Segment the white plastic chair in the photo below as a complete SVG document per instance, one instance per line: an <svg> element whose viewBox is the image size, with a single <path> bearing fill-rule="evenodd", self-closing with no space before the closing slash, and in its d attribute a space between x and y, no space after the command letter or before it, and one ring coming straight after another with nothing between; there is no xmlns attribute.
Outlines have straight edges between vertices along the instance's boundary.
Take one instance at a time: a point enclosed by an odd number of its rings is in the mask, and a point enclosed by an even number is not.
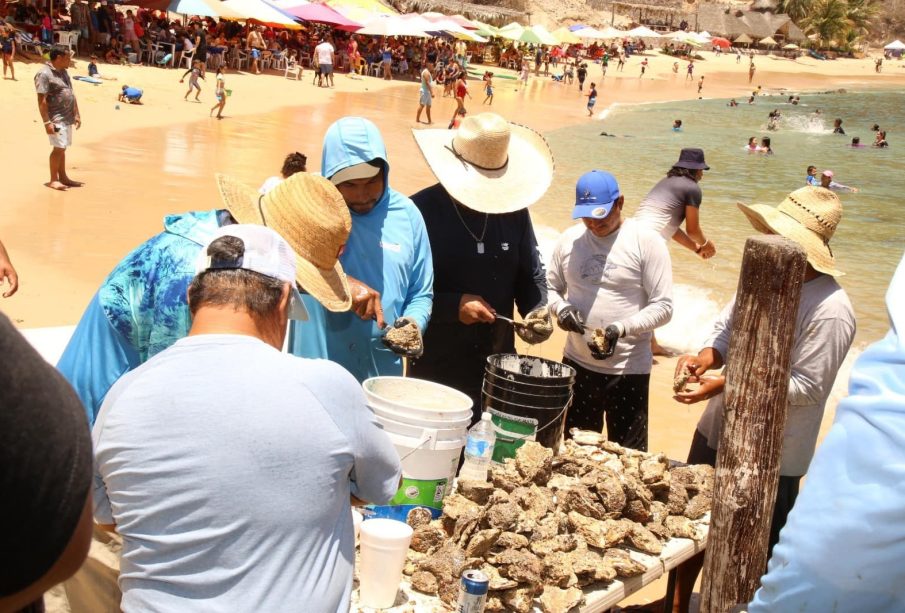
<svg viewBox="0 0 905 613"><path fill-rule="evenodd" d="M244 64L247 68L248 62L248 53L242 50L239 50L238 53L231 58L230 62L236 70L241 70Z"/></svg>
<svg viewBox="0 0 905 613"><path fill-rule="evenodd" d="M80 33L75 31L69 31L59 30L54 32L54 36L55 44L68 48L71 54L75 54L77 51L77 43Z"/></svg>
<svg viewBox="0 0 905 613"><path fill-rule="evenodd" d="M369 72L372 76L377 77L381 75L382 63L372 63L370 65Z"/></svg>
<svg viewBox="0 0 905 613"><path fill-rule="evenodd" d="M285 60L286 64L284 70L284 78L289 78L292 73L295 79L300 80L302 75L302 66L294 60Z"/></svg>
<svg viewBox="0 0 905 613"><path fill-rule="evenodd" d="M185 66L186 70L187 69L191 68L193 59L196 51L194 47L191 52L187 52L183 51L182 55L180 60L179 67Z"/></svg>

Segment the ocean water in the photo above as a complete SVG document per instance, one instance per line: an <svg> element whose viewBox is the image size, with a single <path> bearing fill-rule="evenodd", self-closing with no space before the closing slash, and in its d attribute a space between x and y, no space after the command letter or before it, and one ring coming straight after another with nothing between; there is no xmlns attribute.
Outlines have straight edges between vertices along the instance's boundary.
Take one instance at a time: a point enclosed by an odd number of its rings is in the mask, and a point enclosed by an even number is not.
<svg viewBox="0 0 905 613"><path fill-rule="evenodd" d="M697 350L709 331L711 322L736 289L745 238L755 233L735 202L778 205L787 193L804 185L807 165L833 170L837 181L860 188L859 194L840 193L845 215L831 243L839 268L847 274L839 279L855 307L858 327L852 358L866 345L883 337L888 327L884 298L890 279L905 250L905 215L902 198L905 193L902 159L905 148L905 115L901 111L902 92L870 92L801 95L801 105L786 104L787 96L760 96L752 106L742 101L733 109L720 99L633 105L615 105L600 112L595 121L550 132L546 135L555 155L557 179L543 200L532 208L543 250L548 250L560 231L572 224L570 214L574 198L574 183L581 174L594 168L610 171L617 177L626 200L624 215L631 216L642 198L675 162L682 147L701 147L711 168L702 179L703 201L700 215L705 234L717 245L717 256L705 262L673 241L669 248L673 259L675 312L671 323L656 333L661 342L677 350ZM743 149L749 136L771 136L774 155L749 154ZM890 149L872 149L874 122L887 131ZM775 108L783 114L778 131L767 131L767 114ZM842 118L846 136L832 134L833 118ZM869 146L858 150L848 146L855 135ZM670 130L674 119L683 120L683 130L677 133Z"/></svg>

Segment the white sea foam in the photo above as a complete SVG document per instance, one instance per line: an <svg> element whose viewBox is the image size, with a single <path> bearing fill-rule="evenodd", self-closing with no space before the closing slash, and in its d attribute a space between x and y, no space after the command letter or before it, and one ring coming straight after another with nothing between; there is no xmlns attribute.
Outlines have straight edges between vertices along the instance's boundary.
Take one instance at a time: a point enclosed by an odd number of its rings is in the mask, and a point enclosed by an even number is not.
<svg viewBox="0 0 905 613"><path fill-rule="evenodd" d="M797 115L783 116L780 122L780 129L784 131L789 131L810 134L827 134L832 133L832 129L828 128L823 116L809 114L807 115Z"/></svg>

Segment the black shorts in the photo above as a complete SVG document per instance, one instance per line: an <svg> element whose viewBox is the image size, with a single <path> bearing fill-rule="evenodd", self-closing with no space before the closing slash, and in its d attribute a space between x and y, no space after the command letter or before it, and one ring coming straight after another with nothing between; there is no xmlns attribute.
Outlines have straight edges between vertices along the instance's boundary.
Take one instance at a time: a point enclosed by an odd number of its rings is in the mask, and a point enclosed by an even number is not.
<svg viewBox="0 0 905 613"><path fill-rule="evenodd" d="M768 557L772 555L772 551L779 539L779 533L784 526L797 498L801 477L795 476L780 476L776 500L772 514L769 539L769 550ZM689 452L687 462L691 464L708 464L712 466L716 466L717 451L709 446L706 437L696 429Z"/></svg>
<svg viewBox="0 0 905 613"><path fill-rule="evenodd" d="M573 400L566 416L566 437L570 428L576 428L601 432L605 420L608 439L626 447L646 451L648 442L648 404L650 375L609 375L591 371L564 357L562 362L576 369L576 375Z"/></svg>

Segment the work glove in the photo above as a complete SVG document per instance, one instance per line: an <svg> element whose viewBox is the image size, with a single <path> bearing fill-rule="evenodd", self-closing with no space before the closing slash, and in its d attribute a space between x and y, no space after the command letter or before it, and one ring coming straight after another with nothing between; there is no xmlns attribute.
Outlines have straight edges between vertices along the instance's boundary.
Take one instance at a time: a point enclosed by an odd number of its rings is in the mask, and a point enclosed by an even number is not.
<svg viewBox="0 0 905 613"><path fill-rule="evenodd" d="M392 351L397 354L408 358L415 358L420 357L423 353L423 339L420 329L414 319L410 317L400 317L388 328L382 339L383 344Z"/></svg>
<svg viewBox="0 0 905 613"><path fill-rule="evenodd" d="M594 330L591 341L588 342L588 346L594 359L601 360L607 359L613 355L615 351L617 340L623 335L624 330L619 323L608 325L604 330L598 328Z"/></svg>
<svg viewBox="0 0 905 613"><path fill-rule="evenodd" d="M585 323L581 314L577 308L570 304L565 304L559 311L557 315L557 325L563 330L569 332L574 332L579 334L583 334L585 330Z"/></svg>
<svg viewBox="0 0 905 613"><path fill-rule="evenodd" d="M531 311L526 317L524 321L515 325L515 332L522 340L531 345L540 343L545 341L552 335L553 329L552 321L547 307L540 307Z"/></svg>

